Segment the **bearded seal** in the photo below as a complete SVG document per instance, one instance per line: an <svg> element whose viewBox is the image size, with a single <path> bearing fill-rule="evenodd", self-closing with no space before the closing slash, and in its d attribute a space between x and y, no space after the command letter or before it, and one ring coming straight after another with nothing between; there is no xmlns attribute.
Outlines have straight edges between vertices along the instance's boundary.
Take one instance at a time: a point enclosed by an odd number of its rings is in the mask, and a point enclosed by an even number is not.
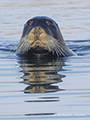
<svg viewBox="0 0 90 120"><path fill-rule="evenodd" d="M57 23L52 19L48 17L44 16L38 16L28 20L24 26L24 27L21 39L17 48L16 53L17 55L22 56L26 55L29 56L38 56L36 57L45 56L55 56L59 57L72 56L76 55L72 50L68 48L64 40Z"/></svg>

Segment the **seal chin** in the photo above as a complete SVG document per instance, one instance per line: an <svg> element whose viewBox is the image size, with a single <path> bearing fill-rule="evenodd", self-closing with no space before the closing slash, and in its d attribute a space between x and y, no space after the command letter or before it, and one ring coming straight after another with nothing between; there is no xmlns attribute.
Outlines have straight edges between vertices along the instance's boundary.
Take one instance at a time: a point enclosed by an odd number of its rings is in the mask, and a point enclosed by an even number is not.
<svg viewBox="0 0 90 120"><path fill-rule="evenodd" d="M28 52L27 54L33 56L46 56L50 54L50 52L49 51L44 49L44 48L38 46L35 48L31 48Z"/></svg>

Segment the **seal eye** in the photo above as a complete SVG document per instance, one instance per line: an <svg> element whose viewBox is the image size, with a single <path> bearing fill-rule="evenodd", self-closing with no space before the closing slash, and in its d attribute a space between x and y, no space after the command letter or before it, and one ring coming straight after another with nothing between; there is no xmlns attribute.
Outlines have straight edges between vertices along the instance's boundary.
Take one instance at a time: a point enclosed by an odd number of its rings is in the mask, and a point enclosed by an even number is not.
<svg viewBox="0 0 90 120"><path fill-rule="evenodd" d="M27 24L29 26L33 24L33 22L34 21L31 20L27 21L26 25Z"/></svg>
<svg viewBox="0 0 90 120"><path fill-rule="evenodd" d="M54 25L52 21L48 20L46 20L46 24L50 26L53 26Z"/></svg>

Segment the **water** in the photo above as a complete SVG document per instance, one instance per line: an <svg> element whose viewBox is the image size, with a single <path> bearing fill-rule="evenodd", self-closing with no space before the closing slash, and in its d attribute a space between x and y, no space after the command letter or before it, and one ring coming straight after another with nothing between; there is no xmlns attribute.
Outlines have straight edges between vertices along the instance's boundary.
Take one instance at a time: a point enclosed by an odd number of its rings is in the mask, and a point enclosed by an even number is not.
<svg viewBox="0 0 90 120"><path fill-rule="evenodd" d="M47 0L43 1L39 0L29 0L25 1L19 0L4 0L0 2L0 60L0 119L6 120L25 120L30 119L39 120L37 119L44 120L55 120L60 119L67 120L71 119L76 120L90 120L90 35L89 31L90 25L90 4L89 0L71 0L73 1L67 0L59 1ZM79 55L76 57L68 57L50 60L48 59L42 60L44 59L34 60L22 59L18 58L15 54L16 47L13 47L18 44L22 33L23 25L28 19L38 15L43 15L48 16L54 19L59 24L61 31L68 46Z"/></svg>

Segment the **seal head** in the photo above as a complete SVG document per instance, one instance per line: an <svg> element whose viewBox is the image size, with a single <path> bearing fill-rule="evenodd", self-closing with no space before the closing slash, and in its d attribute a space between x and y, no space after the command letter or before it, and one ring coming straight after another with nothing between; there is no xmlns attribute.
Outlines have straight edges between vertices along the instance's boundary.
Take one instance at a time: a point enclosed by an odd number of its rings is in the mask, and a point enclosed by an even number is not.
<svg viewBox="0 0 90 120"><path fill-rule="evenodd" d="M59 28L56 22L50 18L49 17L41 16L37 16L39 17L35 17L27 21L25 25L24 26L23 33L17 49L16 53L21 56L25 55L32 56L45 56L49 55L54 56L70 56L75 55L75 53L69 49L66 45Z"/></svg>

